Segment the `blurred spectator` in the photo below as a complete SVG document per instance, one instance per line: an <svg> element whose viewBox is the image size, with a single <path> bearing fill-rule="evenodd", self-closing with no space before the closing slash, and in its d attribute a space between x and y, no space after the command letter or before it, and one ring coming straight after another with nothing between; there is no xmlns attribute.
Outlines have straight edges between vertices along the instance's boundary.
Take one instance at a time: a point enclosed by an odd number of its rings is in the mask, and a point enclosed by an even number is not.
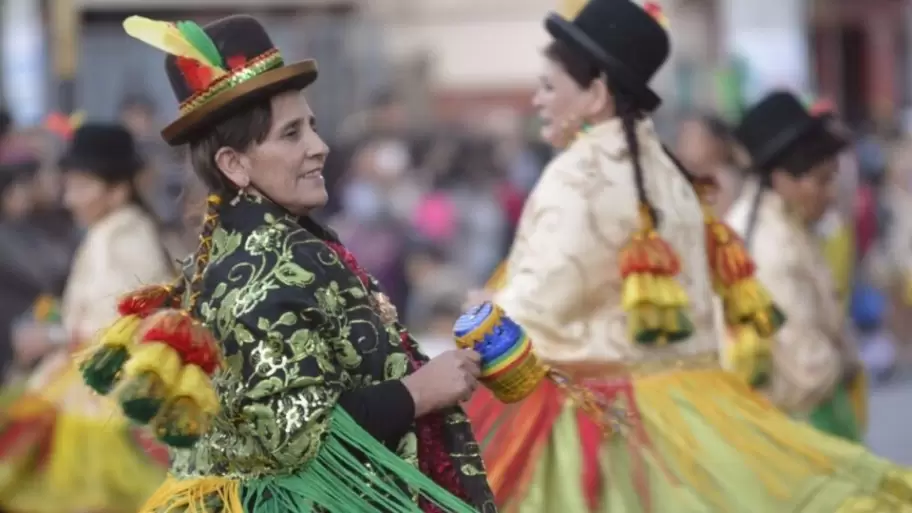
<svg viewBox="0 0 912 513"><path fill-rule="evenodd" d="M464 271L469 282L465 285L477 286L483 284L505 255L510 232L507 213L500 187L506 180L504 169L499 167L492 141L468 138L462 142L432 191L427 194L419 205L413 224L421 234L446 245L455 265Z"/></svg>
<svg viewBox="0 0 912 513"><path fill-rule="evenodd" d="M364 266L377 278L395 306L401 309L407 304L408 287L406 282L404 265L407 245L407 226L402 218L408 208L401 203L411 204L409 189L411 183L408 179L408 158L402 154L400 144L393 139L364 145L355 155L346 180L338 192L342 197L341 211L331 222L341 238Z"/></svg>
<svg viewBox="0 0 912 513"><path fill-rule="evenodd" d="M150 97L140 94L129 94L121 100L119 111L119 119L131 133L136 141L140 153L146 161L147 166L137 181L137 189L145 204L149 205L153 213L168 230L178 230L181 222L181 195L185 185L186 177L181 153L165 143L160 136L160 124L157 118L157 107Z"/></svg>
<svg viewBox="0 0 912 513"><path fill-rule="evenodd" d="M421 329L416 333L416 338L422 351L428 356L432 358L446 351L456 348L453 335L453 326L455 321L461 313L460 296L448 295L429 299L430 305L427 319L419 325Z"/></svg>
<svg viewBox="0 0 912 513"><path fill-rule="evenodd" d="M384 88L375 92L370 99L366 108L349 116L342 124L339 135L342 142L362 141L371 137L406 137L409 131L408 124L409 119L406 105L399 93L391 88Z"/></svg>
<svg viewBox="0 0 912 513"><path fill-rule="evenodd" d="M34 221L37 188L36 179L40 166L38 156L31 153L9 150L0 162L0 363L4 371L8 370L12 356L11 336L14 323L31 308L36 299L41 295L60 296L68 272L72 249L61 244L38 227Z"/></svg>
<svg viewBox="0 0 912 513"><path fill-rule="evenodd" d="M13 125L10 113L3 107L0 111L0 160L2 160L10 132L11 132Z"/></svg>
<svg viewBox="0 0 912 513"><path fill-rule="evenodd" d="M738 151L736 142L729 126L719 118L712 115L701 115L686 118L679 127L676 154L689 171L698 177L712 177L716 179L719 188L714 201L714 206L720 214L724 214L739 195L744 178L741 164L736 156Z"/></svg>
<svg viewBox="0 0 912 513"><path fill-rule="evenodd" d="M423 326L432 316L432 306L440 297L455 297L459 306L466 289L466 281L464 276L457 267L450 262L446 250L440 245L427 240L413 242L407 255L406 266L407 279L410 287L409 302L405 312L410 323L414 323L418 327Z"/></svg>

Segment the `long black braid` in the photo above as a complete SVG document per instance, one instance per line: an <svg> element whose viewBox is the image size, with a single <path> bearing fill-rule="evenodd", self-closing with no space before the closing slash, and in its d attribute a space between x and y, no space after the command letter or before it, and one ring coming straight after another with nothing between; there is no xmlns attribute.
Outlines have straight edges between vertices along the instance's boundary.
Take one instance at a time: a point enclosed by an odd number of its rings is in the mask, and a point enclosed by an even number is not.
<svg viewBox="0 0 912 513"><path fill-rule="evenodd" d="M653 224L657 227L660 221L658 212L649 200L646 193L644 173L642 167L640 155L640 145L636 130L637 122L643 117L642 112L636 109L634 102L630 101L626 95L615 94L616 113L621 120L624 133L634 170L634 177L638 201L647 209Z"/></svg>

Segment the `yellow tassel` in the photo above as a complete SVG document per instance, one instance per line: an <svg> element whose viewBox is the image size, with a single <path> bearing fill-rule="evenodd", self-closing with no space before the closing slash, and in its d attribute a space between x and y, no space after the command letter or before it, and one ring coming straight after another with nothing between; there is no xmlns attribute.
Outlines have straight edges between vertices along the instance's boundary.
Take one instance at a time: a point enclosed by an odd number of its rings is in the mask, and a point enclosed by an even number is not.
<svg viewBox="0 0 912 513"><path fill-rule="evenodd" d="M619 257L620 271L623 280L621 304L627 315L628 336L637 344L664 344L687 339L694 329L686 313L689 301L685 291L675 278L680 270L680 262L672 247L656 233L649 209L641 205L640 213L643 226L621 250Z"/></svg>
<svg viewBox="0 0 912 513"><path fill-rule="evenodd" d="M160 379L166 390L170 391L176 388L182 366L180 357L175 350L166 344L153 342L146 342L134 348L131 359L124 364L124 372L126 376L134 377L146 373L153 373Z"/></svg>
<svg viewBox="0 0 912 513"><path fill-rule="evenodd" d="M143 319L136 315L127 315L119 318L111 325L102 332L98 342L105 347L122 347L127 348L134 345L137 334Z"/></svg>
<svg viewBox="0 0 912 513"><path fill-rule="evenodd" d="M726 363L725 367L738 376L746 383L754 387L762 387L768 383L773 364L771 343L769 339L761 337L751 325L739 325L731 329L732 340L727 343L723 352L723 358Z"/></svg>
<svg viewBox="0 0 912 513"><path fill-rule="evenodd" d="M170 395L173 399L188 398L192 400L204 413L214 415L218 413L219 409L218 397L216 393L209 377L196 365L184 366L173 390Z"/></svg>

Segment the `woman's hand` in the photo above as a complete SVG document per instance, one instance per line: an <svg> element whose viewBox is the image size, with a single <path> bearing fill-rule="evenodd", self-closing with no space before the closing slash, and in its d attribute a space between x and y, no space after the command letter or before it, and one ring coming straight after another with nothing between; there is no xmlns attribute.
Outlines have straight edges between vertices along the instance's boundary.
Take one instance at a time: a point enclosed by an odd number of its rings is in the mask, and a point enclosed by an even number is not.
<svg viewBox="0 0 912 513"><path fill-rule="evenodd" d="M460 349L445 352L430 361L414 373L401 380L411 395L415 404L415 418L448 407L469 399L477 386L480 373L480 356L476 351L469 349Z"/></svg>

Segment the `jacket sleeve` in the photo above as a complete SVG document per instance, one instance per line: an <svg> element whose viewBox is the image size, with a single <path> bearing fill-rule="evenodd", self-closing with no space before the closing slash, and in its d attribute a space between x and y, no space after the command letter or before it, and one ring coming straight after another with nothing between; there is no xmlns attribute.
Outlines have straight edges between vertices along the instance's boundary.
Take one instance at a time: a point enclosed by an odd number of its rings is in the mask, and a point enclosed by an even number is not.
<svg viewBox="0 0 912 513"><path fill-rule="evenodd" d="M273 464L280 469L296 468L315 457L329 428L333 409L340 403L351 408L356 421L368 423L379 418L371 408L362 408L364 400L374 401L387 393L358 394L346 400L344 391L353 388L349 372L359 366L362 358L348 338L352 328L345 307L366 292L352 275L341 272L343 263L318 239L303 235L298 228L280 226L251 236L237 253L226 281L244 276L231 287L217 285L213 296L223 296L216 311L207 314L213 316L221 339L229 372L236 373L242 382L238 403L241 424L275 460ZM400 429L385 424L373 430L376 438L394 437ZM387 386L390 400L402 401L401 389ZM414 405L405 404L400 411L406 411Z"/></svg>
<svg viewBox="0 0 912 513"><path fill-rule="evenodd" d="M624 224L621 210L625 208L623 198L615 198L614 185L594 161L595 157L565 153L556 159L546 170L527 204L509 262L509 276L503 288L495 296L495 300L517 322L536 335L536 345L545 354L551 353L545 346L554 344L566 347L581 343L586 338L579 335L584 328L573 323L580 309L593 300L593 292L617 275L616 253L633 228Z"/></svg>
<svg viewBox="0 0 912 513"><path fill-rule="evenodd" d="M842 370L839 342L826 333L816 319L815 305L817 300L812 286L802 272L798 253L780 244L766 245L765 251L776 251L780 254L774 258L758 257L758 275L787 317L786 323L777 334L774 349L774 370L770 398L781 408L790 413L806 413L831 394Z"/></svg>

